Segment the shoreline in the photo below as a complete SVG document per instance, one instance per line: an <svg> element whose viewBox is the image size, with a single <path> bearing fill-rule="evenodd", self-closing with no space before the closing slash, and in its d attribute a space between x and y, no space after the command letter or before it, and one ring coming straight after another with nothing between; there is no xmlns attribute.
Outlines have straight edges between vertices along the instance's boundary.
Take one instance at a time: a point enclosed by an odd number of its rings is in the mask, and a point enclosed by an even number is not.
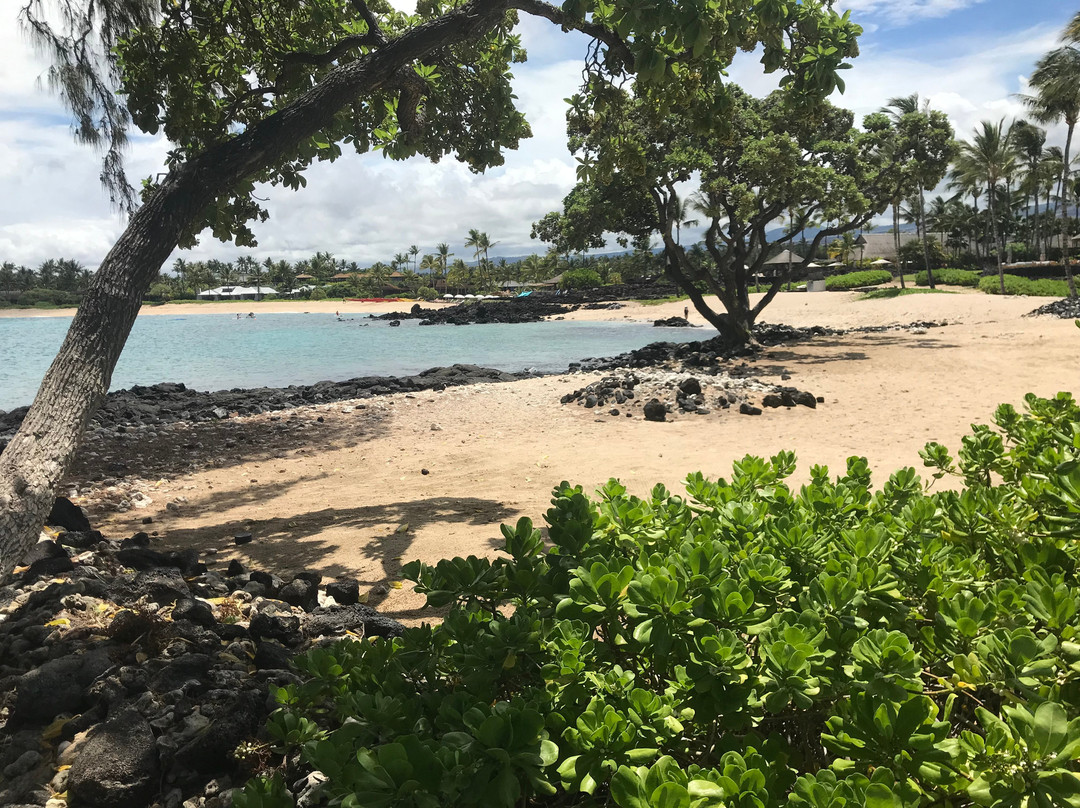
<svg viewBox="0 0 1080 808"><path fill-rule="evenodd" d="M1044 301L977 295L914 295L887 300L859 301L849 294L780 297L766 312L766 319L798 327L855 328L924 321L949 321L942 329L836 334L766 348L753 363L732 359L722 370L762 384L790 385L825 399L816 407L767 409L757 417L715 407L717 385L704 371L696 372L707 392L709 415L673 412L666 423L612 416L607 409L559 402L613 372L581 372L373 397L360 403L320 403L281 412L115 432L89 438L64 488L108 533L155 532L169 548L218 549L223 563L234 558L261 569L311 568L329 575L356 574L364 591L382 592L389 615L416 623L422 598L400 583L399 566L417 557L431 564L455 555L490 555L499 544L499 525L527 516L538 521L549 506L551 488L563 479L591 490L615 476L641 497L658 481L677 491L688 472L730 477L732 463L749 454L768 457L782 450L796 451L800 464L790 483L797 488L817 462L841 473L850 455L868 457L877 487L897 468L914 466L925 479L917 451L936 439L955 451L972 422L988 423L1002 401L1021 407L1027 391L1048 397L1074 385L1078 334L1071 320L1024 316ZM651 320L682 313L683 302L581 313L616 320L640 311ZM230 537L238 532L252 532L253 542L235 548Z"/></svg>

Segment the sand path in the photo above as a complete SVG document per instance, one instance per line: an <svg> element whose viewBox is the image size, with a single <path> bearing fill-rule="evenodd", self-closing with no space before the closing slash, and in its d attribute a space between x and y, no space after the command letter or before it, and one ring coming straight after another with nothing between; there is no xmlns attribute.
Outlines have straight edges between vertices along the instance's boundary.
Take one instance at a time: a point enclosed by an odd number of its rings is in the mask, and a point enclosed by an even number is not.
<svg viewBox="0 0 1080 808"><path fill-rule="evenodd" d="M552 486L565 479L592 489L614 475L640 495L658 481L677 489L687 472L700 470L711 476L729 475L732 461L748 453L767 456L785 448L798 452L800 481L815 462L841 470L848 455L867 455L879 484L894 468L919 464L918 449L930 439L955 447L972 422L987 422L1000 401L1020 405L1027 391L1043 395L1079 388L1080 335L1071 321L1020 317L1045 301L970 294L916 295L889 300L859 301L851 294L781 295L763 319L795 325L855 326L947 319L950 325L920 334L901 332L852 335L772 348L756 364L756 372L770 380L789 372L792 384L826 398L817 409L772 410L757 418L724 411L657 424L558 404L560 396L593 380L587 375L562 376L368 401L368 409L344 413L340 404L323 409L327 443L292 447L261 461L222 448L221 466L171 479L151 493L155 503L145 510L94 517L106 534L121 537L141 528L140 519L150 513L165 544L220 548L219 562L235 557L267 569L317 569L328 575L351 573L370 591L370 602L403 619L416 619L422 599L400 582L399 565L416 557L431 562L453 555L490 554L501 542L498 525L526 515L541 523ZM596 319L655 318L683 312L681 302L575 314ZM234 549L232 534L250 528L256 541ZM188 498L179 515L165 510L165 502L179 495Z"/></svg>

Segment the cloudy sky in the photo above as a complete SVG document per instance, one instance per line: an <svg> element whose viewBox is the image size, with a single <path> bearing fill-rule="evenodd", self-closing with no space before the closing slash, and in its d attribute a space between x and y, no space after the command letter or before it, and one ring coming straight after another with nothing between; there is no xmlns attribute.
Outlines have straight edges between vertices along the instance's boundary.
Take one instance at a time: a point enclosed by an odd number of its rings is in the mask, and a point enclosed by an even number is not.
<svg viewBox="0 0 1080 808"><path fill-rule="evenodd" d="M528 237L531 223L558 205L575 180L573 162L566 151L563 98L573 93L580 79L582 38L564 35L545 21L527 20L522 30L530 60L516 69L516 92L535 134L499 168L477 176L449 159L435 166L418 159L395 164L376 154L349 157L309 169L307 188L298 193L268 188L270 220L256 229L260 247L245 253L297 260L321 249L361 263L388 259L414 243L425 253L444 240L462 257L469 252L461 245L469 228L484 230L498 243L491 255L518 255L543 249ZM950 115L960 137L965 137L979 120L1017 117L1023 113L1013 94L1025 91L1025 79L1037 57L1055 45L1062 26L1078 10L1075 3L1063 0L837 0L865 29L859 58L845 75L847 93L833 100L862 114L878 109L887 98L917 92ZM35 265L50 257L71 257L95 267L124 226L98 184L98 156L73 141L69 123L58 103L38 86L43 64L16 23L14 4L5 4L0 14L0 218L0 260ZM139 178L158 172L167 145L160 139L136 137L128 156L130 177ZM754 92L765 93L776 85L758 69L752 55L743 55L732 68L732 78ZM242 251L207 237L185 257L232 259Z"/></svg>

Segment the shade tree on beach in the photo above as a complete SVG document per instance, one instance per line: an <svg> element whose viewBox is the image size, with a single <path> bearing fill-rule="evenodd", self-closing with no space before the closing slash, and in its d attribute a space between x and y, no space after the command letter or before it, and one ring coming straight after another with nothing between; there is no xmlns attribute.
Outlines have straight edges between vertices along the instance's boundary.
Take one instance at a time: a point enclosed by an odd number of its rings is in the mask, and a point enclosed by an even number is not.
<svg viewBox="0 0 1080 808"><path fill-rule="evenodd" d="M647 95L629 93L594 80L586 92L573 98L568 117L569 147L581 163L578 186L564 199L564 209L537 223L533 233L564 249L595 245L607 231L642 241L658 233L663 242L667 273L690 298L699 313L733 343L750 343L754 321L787 281L787 271L776 272L764 296L751 305L749 293L769 257L798 239L814 219L824 222L810 238L799 269L804 269L825 242L865 227L897 198L941 180L952 153L952 130L945 115L920 110L902 115L896 122L881 113L866 117L861 129L853 127L853 113L824 103L808 108L786 87L758 100L731 84L712 85L699 104L667 105ZM684 185L698 177L690 205L706 226L702 257L680 244L676 229L685 223ZM723 310L714 310L705 294L715 295ZM787 215L779 236L768 233ZM715 110L717 96L722 99L720 114Z"/></svg>

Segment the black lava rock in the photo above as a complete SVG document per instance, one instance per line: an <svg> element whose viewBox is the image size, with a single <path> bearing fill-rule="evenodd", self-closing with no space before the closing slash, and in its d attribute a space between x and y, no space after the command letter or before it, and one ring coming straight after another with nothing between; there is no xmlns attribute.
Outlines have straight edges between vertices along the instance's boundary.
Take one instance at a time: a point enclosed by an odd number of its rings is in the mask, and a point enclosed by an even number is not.
<svg viewBox="0 0 1080 808"><path fill-rule="evenodd" d="M285 641L295 641L300 627L300 618L294 615L283 613L272 613L268 611L262 611L252 618L249 625L249 631L255 638L267 638Z"/></svg>
<svg viewBox="0 0 1080 808"><path fill-rule="evenodd" d="M404 627L396 621L382 615L372 608L361 603L344 607L320 609L308 617L304 626L304 634L310 638L340 634L346 631L355 631L362 630L366 636L399 637L404 631Z"/></svg>
<svg viewBox="0 0 1080 808"><path fill-rule="evenodd" d="M77 549L87 549L96 545L105 540L100 531L92 530L90 531L69 531L61 533L57 536L57 541L66 546L73 547Z"/></svg>
<svg viewBox="0 0 1080 808"><path fill-rule="evenodd" d="M236 545L243 545L251 542L253 538L252 534L249 532L243 532L235 535L234 537L234 541Z"/></svg>
<svg viewBox="0 0 1080 808"><path fill-rule="evenodd" d="M298 577L281 588L278 593L279 599L294 606L302 608L306 611L311 611L318 607L318 586L309 580Z"/></svg>
<svg viewBox="0 0 1080 808"><path fill-rule="evenodd" d="M148 804L158 789L159 763L153 730L135 707L127 707L93 732L72 765L68 779L68 788L72 804L92 808L140 808Z"/></svg>
<svg viewBox="0 0 1080 808"><path fill-rule="evenodd" d="M739 410L741 414L748 415L762 415L762 410L758 407L754 406L744 401L740 406Z"/></svg>
<svg viewBox="0 0 1080 808"><path fill-rule="evenodd" d="M667 411L664 405L659 400L654 398L645 404L643 409L643 413L646 420L658 422L662 422L666 420Z"/></svg>
<svg viewBox="0 0 1080 808"><path fill-rule="evenodd" d="M40 559L32 563L23 575L22 582L26 584L42 577L49 577L73 571L74 565L66 553L62 556L57 556Z"/></svg>
<svg viewBox="0 0 1080 808"><path fill-rule="evenodd" d="M47 662L21 676L15 686L15 702L11 720L14 725L45 723L62 713L78 714L89 704L88 688L95 678L113 665L106 648L101 648L75 656L61 657Z"/></svg>
<svg viewBox="0 0 1080 808"><path fill-rule="evenodd" d="M61 557L67 559L68 555L59 542L54 540L38 541L22 560L22 565L31 565L36 562L47 559Z"/></svg>
<svg viewBox="0 0 1080 808"><path fill-rule="evenodd" d="M82 532L92 530L91 525L82 510L65 497L57 497L45 522L48 526L61 527L68 531Z"/></svg>
<svg viewBox="0 0 1080 808"><path fill-rule="evenodd" d="M212 628L217 622L210 606L202 601L191 598L181 598L175 602L172 614L174 620L188 620L199 625Z"/></svg>
<svg viewBox="0 0 1080 808"><path fill-rule="evenodd" d="M133 642L154 627L155 621L147 614L125 609L117 613L113 618L107 630L109 636L120 642L127 643Z"/></svg>
<svg viewBox="0 0 1080 808"><path fill-rule="evenodd" d="M280 643L274 640L265 639L258 643L253 661L258 670L286 670L290 668L293 652Z"/></svg>
<svg viewBox="0 0 1080 808"><path fill-rule="evenodd" d="M339 604L343 606L353 605L359 602L359 583L355 580L337 580L326 585L326 594L331 597Z"/></svg>
<svg viewBox="0 0 1080 808"><path fill-rule="evenodd" d="M248 571L244 565L237 559L232 559L229 563L226 574L230 577L232 577L246 574Z"/></svg>
<svg viewBox="0 0 1080 808"><path fill-rule="evenodd" d="M246 690L241 692L227 691L214 691L212 700L202 705L201 712L214 720L207 728L177 752L176 757L178 763L201 774L219 771L223 760L227 760L240 742L253 736L264 722L267 714L266 699L257 692Z"/></svg>
<svg viewBox="0 0 1080 808"><path fill-rule="evenodd" d="M171 567L164 567L139 572L132 584L136 598L144 597L161 605L173 604L178 600L189 596L189 590L179 570Z"/></svg>
<svg viewBox="0 0 1080 808"><path fill-rule="evenodd" d="M688 377L681 381L678 386L679 391L685 395L695 395L703 393L699 380L694 377Z"/></svg>

